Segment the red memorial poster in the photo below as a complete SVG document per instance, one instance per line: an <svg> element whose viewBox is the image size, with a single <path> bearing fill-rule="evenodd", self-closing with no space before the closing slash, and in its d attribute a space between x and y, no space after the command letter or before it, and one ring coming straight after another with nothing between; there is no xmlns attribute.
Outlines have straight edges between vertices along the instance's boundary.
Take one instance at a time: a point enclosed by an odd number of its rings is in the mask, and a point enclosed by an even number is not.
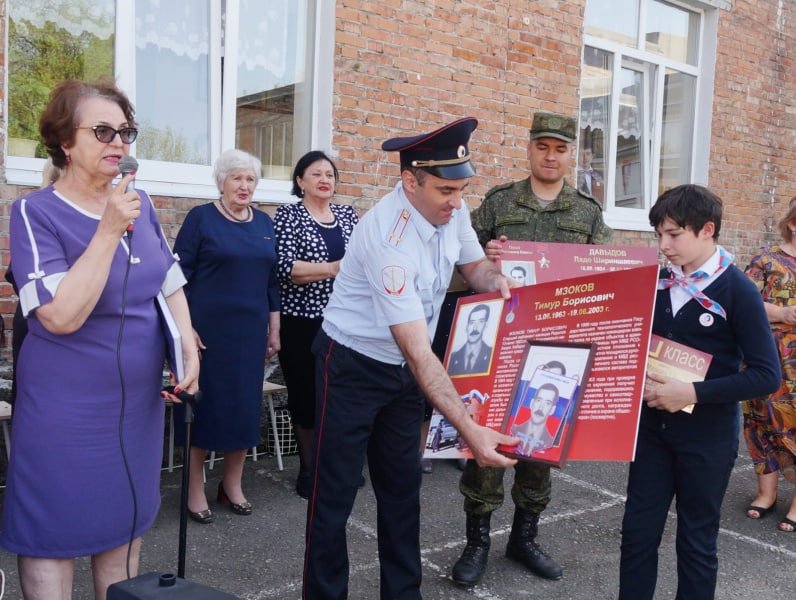
<svg viewBox="0 0 796 600"><path fill-rule="evenodd" d="M535 284L513 289L511 300L504 300L495 293L467 296L457 306L444 364L470 415L481 424L510 433L512 410L524 395L523 384L530 390L536 372L541 365L557 361L569 368L561 376L578 381L571 390L578 402L566 397L556 402L547 424L546 439L553 438L554 443L523 458L561 466L565 460L633 460L658 272L655 249L552 244L541 244L521 243L536 274ZM425 455L434 459L471 456L462 439L441 414L433 414ZM539 283L557 264L568 279ZM568 344L593 347L593 351L577 354ZM607 259L641 262L641 266L602 262ZM592 267L591 275L571 276L573 270ZM573 259L579 256L584 259L601 257L602 261L580 262ZM504 268L510 257L504 254Z"/></svg>
<svg viewBox="0 0 796 600"><path fill-rule="evenodd" d="M571 278L594 273L627 269L647 265L657 265L657 250L649 247L628 247L536 242L520 242L509 240L503 244L503 252L501 260L501 269L504 274L526 285Z"/></svg>

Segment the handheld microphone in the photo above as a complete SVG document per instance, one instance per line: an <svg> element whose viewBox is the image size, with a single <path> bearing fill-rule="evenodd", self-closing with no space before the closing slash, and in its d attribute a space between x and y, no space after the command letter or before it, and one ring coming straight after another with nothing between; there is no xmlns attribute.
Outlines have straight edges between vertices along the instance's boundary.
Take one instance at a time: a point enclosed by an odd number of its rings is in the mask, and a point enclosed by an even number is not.
<svg viewBox="0 0 796 600"><path fill-rule="evenodd" d="M136 174L138 167L138 161L132 156L127 155L121 158L118 165L119 167L121 176L124 177L129 174ZM135 190L134 181L130 181L125 191L128 192ZM132 221L127 228L127 233L132 234L134 227L134 225Z"/></svg>

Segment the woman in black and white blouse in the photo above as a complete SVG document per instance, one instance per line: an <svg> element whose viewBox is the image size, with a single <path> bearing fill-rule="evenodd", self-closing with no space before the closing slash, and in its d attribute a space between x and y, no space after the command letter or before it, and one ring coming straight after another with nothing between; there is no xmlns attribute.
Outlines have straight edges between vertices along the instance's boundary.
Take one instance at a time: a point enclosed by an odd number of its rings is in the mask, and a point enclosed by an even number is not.
<svg viewBox="0 0 796 600"><path fill-rule="evenodd" d="M315 410L314 359L311 350L311 344L322 323L322 314L331 294L334 280L354 226L358 219L352 206L331 203L339 177L338 170L330 158L321 151L311 151L300 158L294 169L292 194L301 199L298 203L280 206L275 215L275 225L282 310L280 362L288 390L288 404L299 450L300 468L295 491L304 498L308 496Z"/></svg>

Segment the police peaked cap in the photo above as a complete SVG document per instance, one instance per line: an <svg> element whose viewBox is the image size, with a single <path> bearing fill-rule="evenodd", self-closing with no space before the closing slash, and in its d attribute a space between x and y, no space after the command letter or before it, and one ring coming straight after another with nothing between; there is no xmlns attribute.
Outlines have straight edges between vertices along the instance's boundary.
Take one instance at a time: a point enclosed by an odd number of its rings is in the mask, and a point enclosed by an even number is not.
<svg viewBox="0 0 796 600"><path fill-rule="evenodd" d="M383 142L382 149L386 151L399 151L402 168L409 166L419 168L443 179L460 179L475 176L475 171L470 161L470 154L467 146L471 133L477 128L478 120L472 117L464 117L430 133L409 137L396 137Z"/></svg>

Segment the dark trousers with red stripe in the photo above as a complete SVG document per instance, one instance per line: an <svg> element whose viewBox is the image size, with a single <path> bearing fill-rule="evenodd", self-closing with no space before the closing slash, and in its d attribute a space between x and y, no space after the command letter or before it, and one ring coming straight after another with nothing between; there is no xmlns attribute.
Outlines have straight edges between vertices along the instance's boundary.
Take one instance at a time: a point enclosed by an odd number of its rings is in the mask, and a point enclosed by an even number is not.
<svg viewBox="0 0 796 600"><path fill-rule="evenodd" d="M317 395L315 437L315 459L307 517L303 594L304 600L339 599L348 597L348 561L346 537L346 524L353 506L365 458L367 456L371 481L377 501L377 522L381 599L420 599L421 570L419 536L419 492L421 478L418 457L419 433L423 415L423 399L412 375L407 367L386 364L369 358L333 341L321 330L315 340Z"/></svg>

